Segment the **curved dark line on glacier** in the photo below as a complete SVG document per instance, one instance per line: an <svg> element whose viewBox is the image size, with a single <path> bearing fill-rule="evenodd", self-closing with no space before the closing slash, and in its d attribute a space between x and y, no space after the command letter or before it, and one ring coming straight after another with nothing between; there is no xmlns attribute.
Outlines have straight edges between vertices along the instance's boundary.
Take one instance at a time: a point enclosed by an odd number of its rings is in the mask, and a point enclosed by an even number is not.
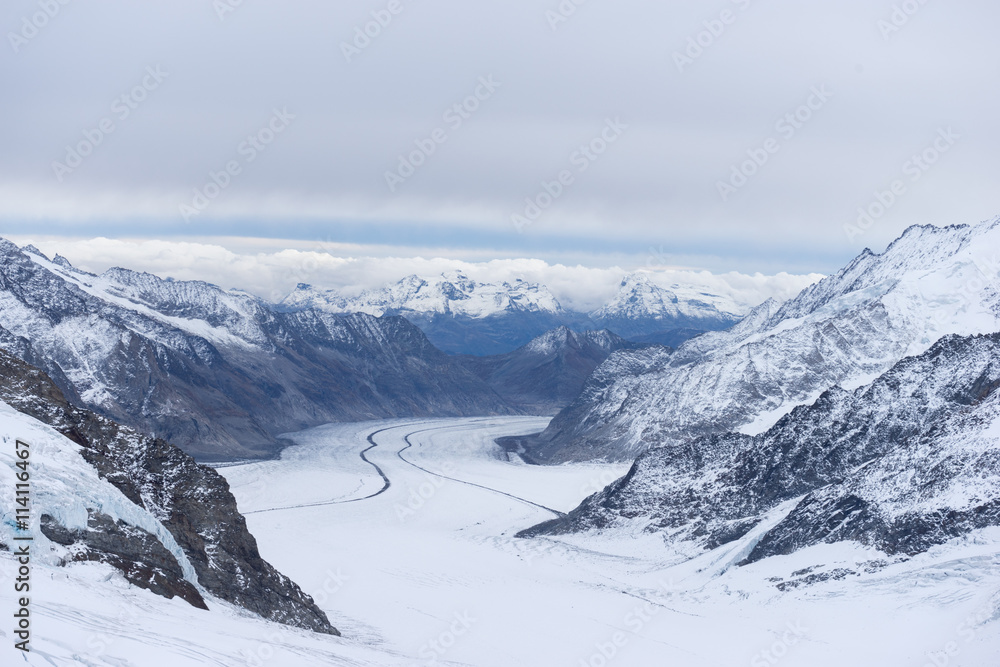
<svg viewBox="0 0 1000 667"><path fill-rule="evenodd" d="M392 427L387 427L373 432L367 436L367 440L371 445L360 452L360 458L367 463L372 466L383 480L383 485L381 489L374 493L363 497L345 500L335 500L265 509L242 512L245 515L285 510L315 507L356 502L373 498L387 491L391 485L391 481L380 467L366 457L366 453L379 445L374 440L374 436L380 433L396 428L400 428L400 424Z"/></svg>
<svg viewBox="0 0 1000 667"><path fill-rule="evenodd" d="M566 517L565 513L559 511L540 504L500 490L433 472L414 463L403 457L402 452L414 445L410 440L410 436L420 433L438 429L424 429L426 430L413 432L404 436L404 441L408 444L397 452L397 457L405 463L426 473L437 477L464 484L502 495L518 501L544 510L552 513L559 517Z"/></svg>

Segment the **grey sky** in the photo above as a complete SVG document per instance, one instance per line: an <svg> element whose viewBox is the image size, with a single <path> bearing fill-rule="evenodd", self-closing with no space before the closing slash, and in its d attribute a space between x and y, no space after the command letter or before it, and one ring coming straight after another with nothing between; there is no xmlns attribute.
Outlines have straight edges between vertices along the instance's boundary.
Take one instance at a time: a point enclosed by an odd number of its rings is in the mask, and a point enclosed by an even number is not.
<svg viewBox="0 0 1000 667"><path fill-rule="evenodd" d="M245 0L221 21L211 0L11 2L0 11L5 40L0 61L5 101L0 108L4 139L0 162L0 230L7 236L191 239L238 236L356 244L372 255L380 245L470 259L518 256L605 266L645 266L654 248L662 264L746 271L832 271L866 246L880 249L910 223L970 223L996 215L998 73L997 4L979 0L796 2L781 0L655 2L587 0L554 29L546 12L558 11L560 0L400 0L393 16L389 0L341 2ZM239 171L203 211L186 221L179 211L231 161ZM70 172L52 167L106 119L115 128ZM384 174L398 171L400 158L430 140L436 149L391 192ZM844 231L898 179L895 199L862 235ZM392 20L348 61L342 49L381 11ZM766 162L723 200L717 182L730 180L732 168L755 156ZM525 197L546 200L543 180L558 197L520 232L510 216L526 213ZM270 124L275 110L288 110L271 142L260 151L240 145ZM45 5L59 9L35 35L23 25ZM675 55L700 38L705 47L679 70ZM477 92L461 125L445 111ZM814 106L792 126L775 123L808 102ZM925 169L904 163L926 150L936 161ZM580 146L593 142L604 153L581 159ZM887 33L896 5L899 29ZM145 82L135 98L114 102Z"/></svg>

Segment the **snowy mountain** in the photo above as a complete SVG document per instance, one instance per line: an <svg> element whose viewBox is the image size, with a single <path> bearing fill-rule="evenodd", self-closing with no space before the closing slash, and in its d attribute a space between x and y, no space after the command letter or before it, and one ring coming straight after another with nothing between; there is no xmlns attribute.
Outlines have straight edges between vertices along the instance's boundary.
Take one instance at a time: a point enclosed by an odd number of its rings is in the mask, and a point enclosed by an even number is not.
<svg viewBox="0 0 1000 667"><path fill-rule="evenodd" d="M545 286L520 280L497 283L478 282L457 271L430 278L411 276L378 290L367 291L356 297L347 297L334 290L323 291L301 283L279 306L291 312L303 308L314 308L337 314L365 313L377 316L400 315L417 325L439 349L455 354L490 355L503 354L528 343L531 339L563 325L577 331L608 329L623 337L640 342L678 344L705 331L727 328L739 320L745 309L729 299L678 285L669 290L655 285L645 273L630 274L623 279L618 293L607 305L589 314L565 310Z"/></svg>
<svg viewBox="0 0 1000 667"><path fill-rule="evenodd" d="M164 438L206 460L270 455L277 447L276 434L331 421L400 416L507 414L512 410L487 385L431 345L419 329L400 317L378 318L364 314L341 316L314 309L280 312L254 296L200 282L177 282L123 269L112 269L98 276L75 269L61 257L51 261L35 250L0 241L0 347L46 370L71 401L143 431Z"/></svg>
<svg viewBox="0 0 1000 667"><path fill-rule="evenodd" d="M302 283L280 303L280 308L293 312L304 308L312 308L335 314L366 313L374 316L399 315L418 326L435 346L444 351L457 354L491 355L508 352L526 343L534 337L565 324L577 324L586 320L584 316L566 311L544 286L519 280L513 282L487 283L475 281L458 272L427 278L410 276L381 289L367 291L356 297L346 297L333 290L322 291Z"/></svg>
<svg viewBox="0 0 1000 667"><path fill-rule="evenodd" d="M763 434L752 436L735 433L707 436L654 449L640 456L626 476L591 497L570 514L524 532L523 536L621 528L634 534L659 532L669 541L711 550L760 530L739 561L743 564L825 543L854 541L892 556L912 556L976 530L1000 523L1000 333L975 336L948 335L919 356L907 357L871 383L851 391L838 387L825 391L813 405L798 407Z"/></svg>
<svg viewBox="0 0 1000 667"><path fill-rule="evenodd" d="M570 403L580 392L587 378L610 354L618 350L641 347L607 331L589 331L577 333L566 327L561 327L536 338L515 351L500 355L481 357L469 356L461 358L465 367L485 381L510 404L529 414L553 414Z"/></svg>
<svg viewBox="0 0 1000 667"><path fill-rule="evenodd" d="M204 467L165 441L146 436L93 413L73 407L45 374L0 350L0 415L4 443L0 476L7 489L15 489L15 438L27 441L27 466L32 492L27 526L16 527L14 503L3 505L4 519L0 524L0 550L11 551L19 531L29 531L35 564L63 565L94 561L111 567L130 584L167 598L178 597L200 610L228 603L270 620L323 633L337 634L325 615L299 587L262 559L225 480L214 470Z"/></svg>
<svg viewBox="0 0 1000 667"><path fill-rule="evenodd" d="M378 317L388 314L418 314L422 315L443 314L479 319L510 313L545 313L556 315L562 313L562 307L544 286L517 280L513 283L485 283L472 280L460 272L451 272L427 279L412 275L382 289L367 291L356 297L347 298L334 291L319 291L301 283L295 291L282 301L282 305L292 309L306 307L319 308L336 313L365 313Z"/></svg>
<svg viewBox="0 0 1000 667"><path fill-rule="evenodd" d="M740 320L745 313L739 306L730 300L719 296L676 285L669 289L658 286L644 273L632 273L623 278L618 292L613 299L589 315L594 322L625 337L642 337L651 342L653 336L665 337L680 330L700 331L714 331L728 328Z"/></svg>
<svg viewBox="0 0 1000 667"><path fill-rule="evenodd" d="M757 307L741 322L727 331L706 333L681 345L672 355L656 350L615 353L597 369L576 401L559 414L543 433L524 441L534 460L546 462L597 459L629 460L652 446L675 445L699 436L737 429L752 435L764 431L795 406L812 403L822 393L838 385L849 390L871 382L903 358L922 353L947 334L968 335L1000 331L1000 294L996 253L1000 245L1000 220L975 226L911 227L879 256L866 250L839 273L811 286L782 306L770 300Z"/></svg>

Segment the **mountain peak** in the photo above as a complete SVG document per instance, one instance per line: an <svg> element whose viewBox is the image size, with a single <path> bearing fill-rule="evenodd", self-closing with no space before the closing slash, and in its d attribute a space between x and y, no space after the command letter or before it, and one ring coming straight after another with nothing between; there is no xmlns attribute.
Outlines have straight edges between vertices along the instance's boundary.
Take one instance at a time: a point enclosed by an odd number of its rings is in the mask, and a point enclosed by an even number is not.
<svg viewBox="0 0 1000 667"><path fill-rule="evenodd" d="M314 308L333 313L363 312L377 316L388 314L443 315L461 316L477 319L518 312L558 314L562 312L561 306L552 294L542 285L522 281L510 282L482 282L471 279L462 271L449 271L432 278L410 275L380 289L367 290L355 297L345 296L335 291L322 292L311 288L295 291L282 301L282 305L296 309Z"/></svg>

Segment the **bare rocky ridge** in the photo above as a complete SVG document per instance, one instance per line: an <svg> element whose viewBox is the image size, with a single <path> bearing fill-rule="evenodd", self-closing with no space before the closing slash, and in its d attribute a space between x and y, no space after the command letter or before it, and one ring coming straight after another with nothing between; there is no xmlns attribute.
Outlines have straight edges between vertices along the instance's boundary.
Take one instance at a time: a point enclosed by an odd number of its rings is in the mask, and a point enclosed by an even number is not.
<svg viewBox="0 0 1000 667"><path fill-rule="evenodd" d="M270 620L323 633L338 634L325 615L297 585L263 560L225 479L164 440L147 436L96 414L69 404L60 390L45 373L0 350L0 400L51 427L80 446L85 460L96 469L100 477L119 489L129 500L148 511L167 528L194 568L199 584L209 593ZM163 552L163 546L148 534L120 526L102 516L98 508L93 508L87 532L73 533L48 520L42 529L57 543L81 545L81 557L109 563L122 571L130 581L161 594L177 594L197 606L201 596L192 596Z"/></svg>

